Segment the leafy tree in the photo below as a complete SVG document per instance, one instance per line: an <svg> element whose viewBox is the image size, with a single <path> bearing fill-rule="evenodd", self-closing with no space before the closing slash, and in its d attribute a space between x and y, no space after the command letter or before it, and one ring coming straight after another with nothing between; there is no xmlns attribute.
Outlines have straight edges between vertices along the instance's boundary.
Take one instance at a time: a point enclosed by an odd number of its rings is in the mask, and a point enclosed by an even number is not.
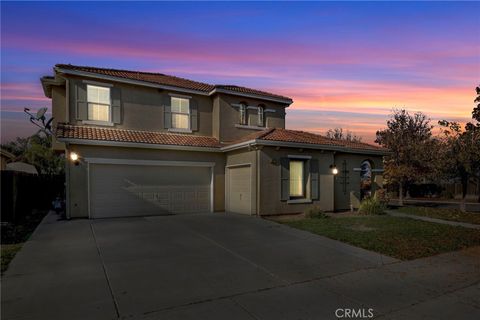
<svg viewBox="0 0 480 320"><path fill-rule="evenodd" d="M22 138L18 137L16 140L3 145L1 147L10 152L16 156L16 161L22 161L34 165L39 173L44 174L63 174L64 170L64 158L52 150L52 137L49 135L45 135L38 133L28 138Z"/></svg>
<svg viewBox="0 0 480 320"><path fill-rule="evenodd" d="M438 150L439 142L432 138L432 126L429 119L422 113L415 113L412 115L405 110L394 110L390 118L387 122L387 128L383 130L377 131L375 142L390 150L390 154L384 158L384 173L387 183L397 183L399 187L399 199L400 205L403 205L404 190L408 192L409 185L416 182L434 177L438 169Z"/></svg>
<svg viewBox="0 0 480 320"><path fill-rule="evenodd" d="M330 129L326 132L326 136L329 138L340 140L345 140L355 142L361 142L362 138L358 136L350 131L346 130L345 132L342 128L333 128L335 129Z"/></svg>
<svg viewBox="0 0 480 320"><path fill-rule="evenodd" d="M443 127L443 131L444 164L444 173L446 177L455 178L459 178L462 186L462 200L460 204L460 210L466 211L465 198L467 191L468 184L471 178L476 178L478 183L480 176L480 103L472 110L472 118L476 123L469 122L465 126L463 130L460 124L456 122L450 122L445 120L439 121L439 125ZM473 102L480 102L480 87L476 87L477 96Z"/></svg>

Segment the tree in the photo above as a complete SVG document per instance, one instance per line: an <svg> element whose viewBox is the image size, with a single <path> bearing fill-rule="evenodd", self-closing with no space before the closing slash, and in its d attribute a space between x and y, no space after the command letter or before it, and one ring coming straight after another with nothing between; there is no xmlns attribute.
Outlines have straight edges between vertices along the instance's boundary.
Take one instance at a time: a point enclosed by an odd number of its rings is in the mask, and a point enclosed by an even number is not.
<svg viewBox="0 0 480 320"><path fill-rule="evenodd" d="M44 174L63 174L64 170L64 158L53 151L52 146L52 136L38 133L28 138L18 138L14 141L3 145L1 147L15 155L17 161L22 161L34 165L39 173Z"/></svg>
<svg viewBox="0 0 480 320"><path fill-rule="evenodd" d="M469 182L471 178L476 178L478 185L480 177L480 103L472 110L472 118L476 123L469 122L465 126L463 130L460 124L456 122L451 122L444 120L439 121L439 125L443 127L443 147L445 151L444 162L444 173L446 177L455 178L459 178L462 186L462 199L460 205L462 211L466 210L465 199ZM480 102L480 87L476 87L477 96L473 102Z"/></svg>
<svg viewBox="0 0 480 320"><path fill-rule="evenodd" d="M362 138L358 136L350 131L346 130L345 133L342 128L338 128L330 129L326 132L326 136L329 138L340 140L345 140L355 142L361 142Z"/></svg>
<svg viewBox="0 0 480 320"><path fill-rule="evenodd" d="M438 152L438 141L432 138L432 126L429 119L424 114L419 112L412 115L405 110L394 110L390 118L387 122L387 128L383 130L377 131L375 142L390 150L390 154L384 158L384 173L387 183L397 183L399 187L399 200L401 206L403 202L404 191L408 191L409 186L415 182L434 177L438 168L437 164Z"/></svg>

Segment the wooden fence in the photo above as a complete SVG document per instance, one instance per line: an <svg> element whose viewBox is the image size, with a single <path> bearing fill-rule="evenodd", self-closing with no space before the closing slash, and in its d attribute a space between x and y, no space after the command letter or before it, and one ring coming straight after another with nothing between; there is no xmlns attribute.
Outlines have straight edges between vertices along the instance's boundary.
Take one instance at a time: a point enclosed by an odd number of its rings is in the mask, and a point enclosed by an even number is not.
<svg viewBox="0 0 480 320"><path fill-rule="evenodd" d="M53 200L58 196L64 199L65 189L65 177L62 175L34 175L25 173L10 171L1 171L1 222L16 222L20 221L34 209L46 209L51 208Z"/></svg>

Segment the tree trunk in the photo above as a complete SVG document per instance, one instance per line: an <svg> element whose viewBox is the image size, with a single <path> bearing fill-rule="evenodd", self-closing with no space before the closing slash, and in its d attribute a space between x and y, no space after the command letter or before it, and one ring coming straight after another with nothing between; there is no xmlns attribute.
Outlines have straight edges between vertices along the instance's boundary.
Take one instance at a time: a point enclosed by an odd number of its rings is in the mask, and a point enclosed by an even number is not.
<svg viewBox="0 0 480 320"><path fill-rule="evenodd" d="M466 201L465 196L463 196L460 203L460 209L462 212L466 212Z"/></svg>
<svg viewBox="0 0 480 320"><path fill-rule="evenodd" d="M403 184L401 181L399 184L399 205L402 206L404 205L403 200Z"/></svg>
<svg viewBox="0 0 480 320"><path fill-rule="evenodd" d="M468 173L467 175L463 175L461 178L462 194L462 196L460 204L460 209L462 212L466 212L466 197L468 185L469 178Z"/></svg>

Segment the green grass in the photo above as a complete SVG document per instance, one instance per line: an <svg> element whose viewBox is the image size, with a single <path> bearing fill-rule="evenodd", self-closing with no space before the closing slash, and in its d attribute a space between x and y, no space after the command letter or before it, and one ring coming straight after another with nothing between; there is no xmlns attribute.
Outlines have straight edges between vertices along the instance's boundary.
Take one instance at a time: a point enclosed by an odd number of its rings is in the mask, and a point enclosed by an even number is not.
<svg viewBox="0 0 480 320"><path fill-rule="evenodd" d="M18 243L16 244L2 244L1 247L1 273L3 274L7 269L9 264L16 254L21 248L23 244L24 243Z"/></svg>
<svg viewBox="0 0 480 320"><path fill-rule="evenodd" d="M412 219L387 216L359 216L357 217L338 217L326 219L316 219L284 220L280 222L296 228L304 230L366 249L404 260L409 260L461 249L467 247L480 245L480 230L470 229L421 221Z"/></svg>
<svg viewBox="0 0 480 320"><path fill-rule="evenodd" d="M464 212L458 209L452 208L444 208L422 207L403 207L398 209L398 211L403 213L434 218L453 221L470 223L475 224L480 224L480 213Z"/></svg>

